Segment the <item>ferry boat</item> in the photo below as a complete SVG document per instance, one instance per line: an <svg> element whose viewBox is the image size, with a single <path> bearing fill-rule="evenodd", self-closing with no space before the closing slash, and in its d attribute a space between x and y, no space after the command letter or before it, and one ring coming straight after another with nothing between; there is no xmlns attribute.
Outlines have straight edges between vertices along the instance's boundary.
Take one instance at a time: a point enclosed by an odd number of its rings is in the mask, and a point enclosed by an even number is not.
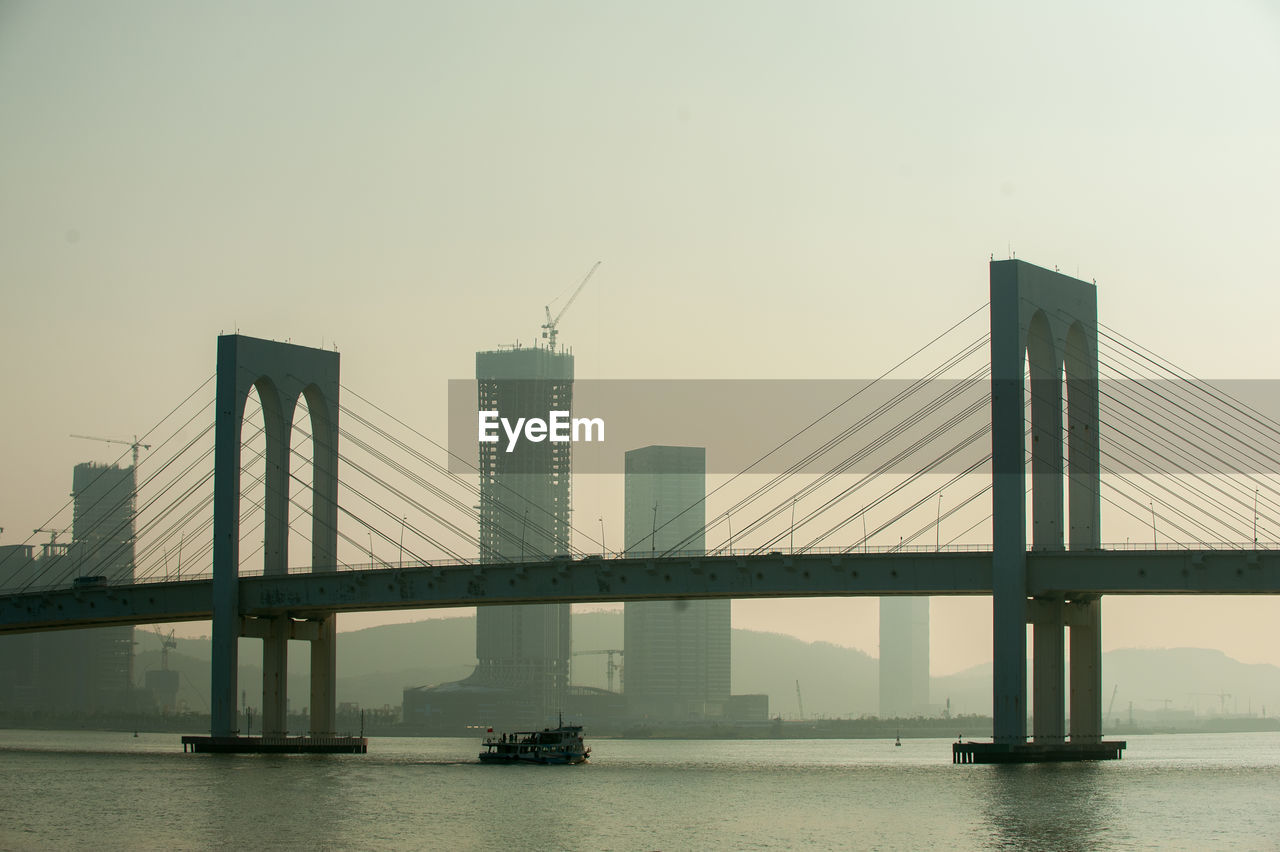
<svg viewBox="0 0 1280 852"><path fill-rule="evenodd" d="M557 728L497 735L490 728L482 744L485 750L477 756L482 763L580 764L587 761L591 751L590 747L585 746L580 725L564 725L562 720Z"/></svg>

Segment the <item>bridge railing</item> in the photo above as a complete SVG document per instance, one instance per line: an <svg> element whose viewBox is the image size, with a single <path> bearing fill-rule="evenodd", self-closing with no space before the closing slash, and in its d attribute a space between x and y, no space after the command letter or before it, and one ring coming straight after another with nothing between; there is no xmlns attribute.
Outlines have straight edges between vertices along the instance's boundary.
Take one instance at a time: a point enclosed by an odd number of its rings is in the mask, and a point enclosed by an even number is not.
<svg viewBox="0 0 1280 852"><path fill-rule="evenodd" d="M1156 542L1127 541L1123 542L1104 543L1101 549L1132 552L1223 550L1246 551L1269 551L1280 550L1280 542L1274 541L1226 542L1184 542L1162 541Z"/></svg>

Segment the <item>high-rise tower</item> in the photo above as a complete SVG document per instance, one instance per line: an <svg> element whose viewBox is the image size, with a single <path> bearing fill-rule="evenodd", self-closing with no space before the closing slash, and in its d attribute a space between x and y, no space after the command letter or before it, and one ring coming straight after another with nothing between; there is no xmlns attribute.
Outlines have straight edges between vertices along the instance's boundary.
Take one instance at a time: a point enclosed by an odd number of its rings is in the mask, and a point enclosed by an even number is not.
<svg viewBox="0 0 1280 852"><path fill-rule="evenodd" d="M79 575L104 575L111 583L129 583L133 581L134 553L135 468L91 463L77 464L74 469L72 494L74 501L70 557L75 561Z"/></svg>
<svg viewBox="0 0 1280 852"><path fill-rule="evenodd" d="M629 715L665 720L705 719L721 716L730 692L730 600L629 602L624 605L625 693ZM672 549L701 552L705 549L705 448L698 447L650 446L625 453L625 541L628 553L637 556Z"/></svg>
<svg viewBox="0 0 1280 852"><path fill-rule="evenodd" d="M404 723L425 732L461 734L468 725L484 724L508 729L542 727L566 707L571 651L570 607L566 604L483 606L476 610L476 669L462 681L405 689L403 699ZM541 560L570 552L571 455L569 442L520 440L509 453L506 441L479 444L479 541L481 562ZM571 411L574 362L572 354L559 348L515 348L476 353L479 411L495 411L509 422L532 417L547 419L553 411Z"/></svg>
<svg viewBox="0 0 1280 852"><path fill-rule="evenodd" d="M7 637L0 654L7 659L0 669L5 681L0 688L0 705L59 713L108 713L134 708L136 697L133 687L133 626L46 632L22 637ZM85 463L73 468L73 509L71 545L46 545L40 558L33 558L31 546L5 547L0 555L0 588L20 589L29 583L72 584L78 578L100 578L109 585L130 584L134 577L134 523L135 489L134 468Z"/></svg>
<svg viewBox="0 0 1280 852"><path fill-rule="evenodd" d="M78 576L102 576L111 584L128 584L134 581L136 468L83 462L73 468L73 501L72 542L68 554ZM134 627L106 628L77 632L83 641L81 653L75 655L79 666L78 685L99 704L122 706L133 685Z"/></svg>
<svg viewBox="0 0 1280 852"><path fill-rule="evenodd" d="M929 710L929 597L880 597L879 642L879 705L881 718L909 717L928 714Z"/></svg>
<svg viewBox="0 0 1280 852"><path fill-rule="evenodd" d="M487 562L548 558L570 552L571 455L569 442L525 441L508 453L505 442L479 444L481 560ZM568 682L571 649L570 608L567 604L481 607L477 611L476 670L470 681L512 688L516 698L511 709L522 706L525 711L509 721L536 725L563 709ZM574 368L573 354L560 350L536 347L479 352L476 357L479 411L498 411L502 417L515 423L516 418L548 418L551 411L571 411Z"/></svg>

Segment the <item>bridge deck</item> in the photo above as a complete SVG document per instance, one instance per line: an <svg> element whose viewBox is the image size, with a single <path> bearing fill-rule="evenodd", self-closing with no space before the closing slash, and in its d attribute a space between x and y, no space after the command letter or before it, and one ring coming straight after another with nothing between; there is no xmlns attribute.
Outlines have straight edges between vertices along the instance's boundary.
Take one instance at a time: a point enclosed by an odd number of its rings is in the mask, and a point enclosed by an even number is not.
<svg viewBox="0 0 1280 852"><path fill-rule="evenodd" d="M439 608L502 604L611 602L662 599L750 598L834 596L953 595L991 595L992 556L988 550L979 552L825 553L557 560L535 562L441 566L426 565L244 577L240 581L240 613L249 617L289 614L302 619L314 613ZM1031 596L1067 598L1108 594L1280 594L1280 551L1207 550L1028 552L1026 585ZM198 579L95 588L48 590L0 595L0 633L212 619L212 580Z"/></svg>

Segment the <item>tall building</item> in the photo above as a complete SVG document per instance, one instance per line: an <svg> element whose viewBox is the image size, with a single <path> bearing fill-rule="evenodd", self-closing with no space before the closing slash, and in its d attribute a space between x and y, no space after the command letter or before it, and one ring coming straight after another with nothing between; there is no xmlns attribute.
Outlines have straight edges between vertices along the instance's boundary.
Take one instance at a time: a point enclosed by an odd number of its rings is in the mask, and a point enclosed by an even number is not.
<svg viewBox="0 0 1280 852"><path fill-rule="evenodd" d="M76 576L102 576L111 584L133 583L135 567L135 468L83 462L73 469L73 508L72 541L68 556L74 564ZM80 655L82 676L89 684L85 689L109 702L111 696L120 696L115 703L124 704L133 686L134 627L126 626L83 631L84 647Z"/></svg>
<svg viewBox="0 0 1280 852"><path fill-rule="evenodd" d="M43 695L39 688L39 646L42 635L33 633L0 637L0 711L25 711L48 710L43 705ZM0 592L17 592L38 580L42 569L53 565L35 558L33 546L24 544L0 546Z"/></svg>
<svg viewBox="0 0 1280 852"><path fill-rule="evenodd" d="M10 678L1 692L14 708L54 713L102 713L132 709L137 701L133 681L133 626L67 631L51 631L22 638L7 650L12 659ZM4 550L2 583L10 588L51 583L69 585L80 577L96 577L111 585L132 583L134 576L134 468L84 463L73 469L73 499L72 538L70 546L46 546L39 559L34 557L29 546Z"/></svg>
<svg viewBox="0 0 1280 852"><path fill-rule="evenodd" d="M879 646L879 702L881 718L909 717L931 714L929 688L929 600L926 596L880 597Z"/></svg>
<svg viewBox="0 0 1280 852"><path fill-rule="evenodd" d="M571 444L551 441L522 441L509 453L502 442L479 444L481 561L506 561L570 553ZM482 607L477 612L477 670L472 677L486 683L514 687L537 716L529 721L538 724L563 708L567 690L571 649L570 606L566 604ZM479 411L499 411L504 419L547 417L551 411L571 411L574 362L570 352L535 347L482 352L476 354Z"/></svg>
<svg viewBox="0 0 1280 852"><path fill-rule="evenodd" d="M727 600L631 602L624 604L625 693L629 716L658 720L684 720L722 717L730 694L731 601ZM701 552L705 549L705 448L698 447L650 446L625 453L625 543L630 556L676 549Z"/></svg>
<svg viewBox="0 0 1280 852"><path fill-rule="evenodd" d="M405 722L430 730L457 730L464 725L484 724L505 727L542 727L567 705L571 651L570 605L565 604L479 607L477 611L476 669L465 681L404 691ZM505 442L479 444L480 493L479 536L482 562L548 558L570 552L571 451L569 442L521 441L508 453ZM478 352L476 358L479 411L497 411L511 423L522 416L547 419L551 411L571 411L574 362L571 352L535 347Z"/></svg>
<svg viewBox="0 0 1280 852"><path fill-rule="evenodd" d="M76 566L78 576L106 576L111 583L132 583L134 576L134 545L135 481L134 468L90 463L77 464L73 471L73 501L72 542L69 554Z"/></svg>

